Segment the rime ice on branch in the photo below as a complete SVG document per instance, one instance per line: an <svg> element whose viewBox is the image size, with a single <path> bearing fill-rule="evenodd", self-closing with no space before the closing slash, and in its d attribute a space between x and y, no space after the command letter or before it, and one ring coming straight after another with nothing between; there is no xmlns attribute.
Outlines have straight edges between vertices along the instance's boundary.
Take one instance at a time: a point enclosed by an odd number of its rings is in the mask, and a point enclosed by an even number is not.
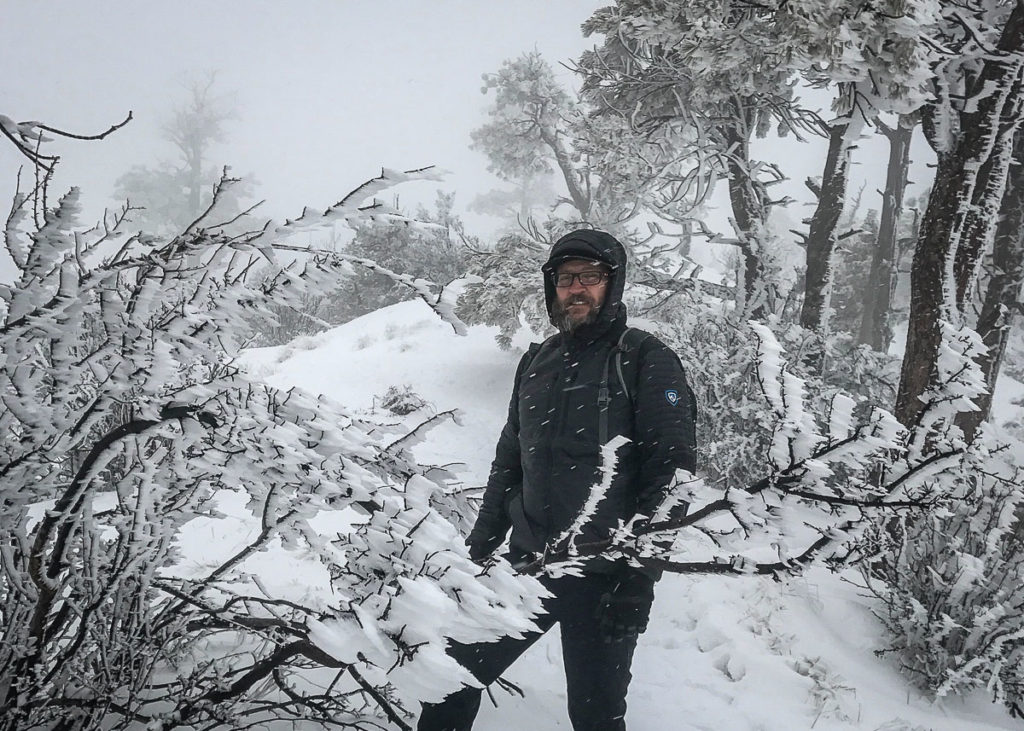
<svg viewBox="0 0 1024 731"><path fill-rule="evenodd" d="M443 653L447 636L475 642L527 630L539 605L540 586L499 560L483 570L471 561L454 522L459 501L447 491L443 471L420 468L404 448L410 430L375 422L313 395L250 383L235 362L241 348L272 319L271 306L297 306L304 292L331 284L353 264L374 265L328 252L309 251L289 265L278 264L279 251L291 259L303 249L284 242L292 232L398 214L367 198L405 180L432 178L431 171L386 172L327 210L245 235L228 236L202 219L168 242L120 234L125 210L86 232L77 227L77 191L71 191L35 226L20 196L6 227L6 246L18 268L17 282L0 288L0 573L4 642L0 644L0 729L50 728L63 723L118 728L141 722L151 729L204 726L228 717L246 726L298 719L325 724L389 724L406 729L418 699L438 699L468 677ZM458 329L449 300L425 283L394 274L394 280L411 287ZM264 259L275 265L269 276L254 277L254 265ZM275 572L258 570L267 555L274 556ZM309 583L280 581L282 575L310 577Z"/></svg>

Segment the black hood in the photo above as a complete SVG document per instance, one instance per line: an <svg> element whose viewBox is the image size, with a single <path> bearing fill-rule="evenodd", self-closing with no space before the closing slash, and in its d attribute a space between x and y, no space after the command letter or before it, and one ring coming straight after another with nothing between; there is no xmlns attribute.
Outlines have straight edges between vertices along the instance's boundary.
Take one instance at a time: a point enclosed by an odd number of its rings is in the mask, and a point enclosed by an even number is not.
<svg viewBox="0 0 1024 731"><path fill-rule="evenodd" d="M606 232L582 228L562 236L552 247L547 261L543 266L546 307L550 317L556 296L552 275L561 262L571 259L583 259L600 262L612 268L604 300L596 322L585 329L594 334L604 330L613 322L620 319L624 321L626 313L622 298L625 283L626 251L622 244L614 237Z"/></svg>

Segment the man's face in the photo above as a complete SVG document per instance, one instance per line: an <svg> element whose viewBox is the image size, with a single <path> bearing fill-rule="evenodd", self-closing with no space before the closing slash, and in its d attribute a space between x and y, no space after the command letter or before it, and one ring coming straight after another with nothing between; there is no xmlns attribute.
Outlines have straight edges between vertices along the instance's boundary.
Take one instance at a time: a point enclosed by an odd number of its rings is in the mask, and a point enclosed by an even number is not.
<svg viewBox="0 0 1024 731"><path fill-rule="evenodd" d="M557 268L555 274L555 285L556 298L552 308L556 326L563 332L571 332L582 325L594 322L604 300L608 284L608 268L598 263L586 260L572 259L561 263ZM586 281L600 277L595 283L585 284L580 281L581 277Z"/></svg>

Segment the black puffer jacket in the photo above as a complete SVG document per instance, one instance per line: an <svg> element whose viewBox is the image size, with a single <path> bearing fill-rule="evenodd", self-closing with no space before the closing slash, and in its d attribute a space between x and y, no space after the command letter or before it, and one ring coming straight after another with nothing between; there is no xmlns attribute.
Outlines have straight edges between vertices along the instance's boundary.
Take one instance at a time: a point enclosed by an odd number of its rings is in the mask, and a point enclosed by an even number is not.
<svg viewBox="0 0 1024 731"><path fill-rule="evenodd" d="M550 275L559 262L572 258L594 259L613 267L604 302L595 322L579 328L570 336L556 334L522 359L517 370L506 424L500 436L480 512L469 541L473 555L487 555L502 543L511 525L513 554L539 552L574 521L601 475L598 392L607 359L626 327L626 310L622 300L626 260L625 250L615 238L603 232L586 230L568 234L554 245L544 268L546 297L549 314L556 295ZM626 384L634 396L631 401L615 375L609 376L608 438L623 434L631 441L618 450L618 468L607 494L577 540L587 542L607 537L609 530L638 513L650 515L661 502L666 487L677 468L695 469L694 403L679 358L655 336L647 336L636 352L625 352L623 372L636 374L636 384ZM639 358L639 367L624 365L631 358Z"/></svg>

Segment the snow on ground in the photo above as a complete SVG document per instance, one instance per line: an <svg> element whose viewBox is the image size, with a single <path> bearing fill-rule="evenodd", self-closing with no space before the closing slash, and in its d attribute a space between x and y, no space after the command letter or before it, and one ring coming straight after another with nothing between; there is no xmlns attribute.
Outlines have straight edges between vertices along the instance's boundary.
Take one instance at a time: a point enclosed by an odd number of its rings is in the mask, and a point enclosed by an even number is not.
<svg viewBox="0 0 1024 731"><path fill-rule="evenodd" d="M276 387L297 386L314 393L322 393L354 410L369 410L391 386L410 385L439 412L455 408L459 410L459 423L435 428L429 441L416 450L419 460L433 464L463 463L469 484L484 484L495 445L507 411L512 377L521 352L503 352L496 347L491 329L472 327L468 336L459 336L419 299L390 306L319 335L299 338L286 345L249 351L244 360L251 377L262 378Z"/></svg>
<svg viewBox="0 0 1024 731"><path fill-rule="evenodd" d="M659 583L650 629L641 639L635 658L627 719L631 731L706 729L724 730L865 729L880 731L944 731L1012 729L1020 726L980 694L967 699L951 698L933 704L904 681L889 658L879 659L874 652L885 648L880 626L871 613L871 601L856 585L856 572L838 576L817 568L784 584L757 578L667 576ZM438 411L459 408L460 419L432 430L416 451L419 461L434 464L462 463L459 473L465 486L483 485L505 415L515 367L522 351L499 351L490 328L474 327L462 338L418 300L388 307L317 336L300 338L287 345L250 351L243 360L250 375L280 387L295 386L331 397L353 409L367 409L391 386L409 385ZM505 675L526 693L522 699L494 687L495 708L486 698L475 728L482 731L569 729L557 629L541 640Z"/></svg>

